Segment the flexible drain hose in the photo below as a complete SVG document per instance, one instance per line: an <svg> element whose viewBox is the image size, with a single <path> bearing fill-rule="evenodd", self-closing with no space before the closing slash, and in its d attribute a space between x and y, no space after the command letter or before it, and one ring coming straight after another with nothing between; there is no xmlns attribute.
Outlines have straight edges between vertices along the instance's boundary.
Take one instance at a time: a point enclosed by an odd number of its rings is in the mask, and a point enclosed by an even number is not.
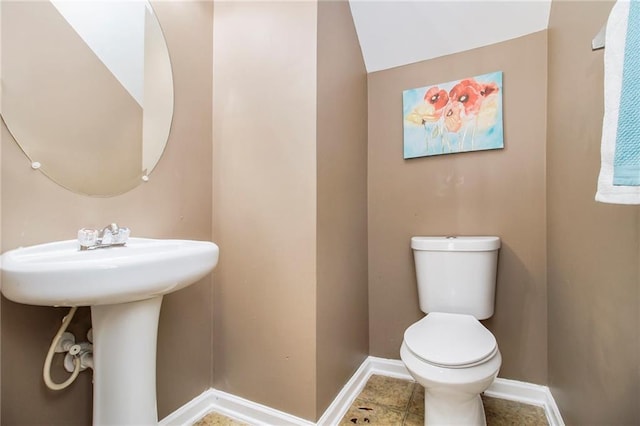
<svg viewBox="0 0 640 426"><path fill-rule="evenodd" d="M81 369L80 359L75 356L73 360L74 364L74 371L68 379L62 383L54 383L51 378L50 374L51 364L58 342L62 335L66 330L74 315L77 309L75 306L70 308L69 313L64 317L62 325L54 337L46 357L43 370L43 378L46 385L53 390L61 390L69 386L77 377Z"/></svg>

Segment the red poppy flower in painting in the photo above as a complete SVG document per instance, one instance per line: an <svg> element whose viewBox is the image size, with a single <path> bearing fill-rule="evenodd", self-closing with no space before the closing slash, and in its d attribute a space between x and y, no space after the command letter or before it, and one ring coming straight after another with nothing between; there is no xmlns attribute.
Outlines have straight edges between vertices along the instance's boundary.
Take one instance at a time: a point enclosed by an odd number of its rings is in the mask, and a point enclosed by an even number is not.
<svg viewBox="0 0 640 426"><path fill-rule="evenodd" d="M496 93L499 89L497 84L493 82L487 84L485 84L481 86L479 94L485 98L491 95Z"/></svg>
<svg viewBox="0 0 640 426"><path fill-rule="evenodd" d="M452 101L454 102L449 102L444 110L444 120L446 128L450 132L455 132L459 131L462 126L463 122L462 118L462 113L464 110L464 103L457 101Z"/></svg>
<svg viewBox="0 0 640 426"><path fill-rule="evenodd" d="M437 87L432 87L424 94L424 103L416 106L410 114L405 118L410 122L414 124L424 125L427 123L432 123L436 122L441 118L443 109L447 103L449 99L447 92Z"/></svg>
<svg viewBox="0 0 640 426"><path fill-rule="evenodd" d="M496 83L489 83L484 85L483 86L481 91L482 99L481 106L477 114L476 119L477 120L476 125L478 130L483 131L495 125L498 114L498 98L497 96L499 89Z"/></svg>
<svg viewBox="0 0 640 426"><path fill-rule="evenodd" d="M449 96L445 90L441 89L440 90L437 86L433 86L425 93L424 100L433 106L436 113L440 113L443 107L445 107L449 100Z"/></svg>
<svg viewBox="0 0 640 426"><path fill-rule="evenodd" d="M482 89L482 86L472 79L466 79L461 81L453 87L449 93L450 100L460 102L464 107L465 113L468 115L475 114L479 110L482 99L480 93Z"/></svg>

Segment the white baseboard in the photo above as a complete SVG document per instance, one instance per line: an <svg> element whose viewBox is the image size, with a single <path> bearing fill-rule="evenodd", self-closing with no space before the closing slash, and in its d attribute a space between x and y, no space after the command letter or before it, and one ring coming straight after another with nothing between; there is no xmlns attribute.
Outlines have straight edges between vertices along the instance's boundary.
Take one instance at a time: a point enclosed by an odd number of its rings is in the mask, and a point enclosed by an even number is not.
<svg viewBox="0 0 640 426"><path fill-rule="evenodd" d="M338 424L353 402L363 389L365 385L372 373L369 368L368 357L360 366L341 390L333 401L325 411L318 421L316 425L331 425Z"/></svg>
<svg viewBox="0 0 640 426"><path fill-rule="evenodd" d="M159 421L159 426L182 426L191 425L202 418L206 416L209 412L213 411L213 401L216 399L213 393L214 389L209 389L204 392L181 407L166 417Z"/></svg>
<svg viewBox="0 0 640 426"><path fill-rule="evenodd" d="M379 358L370 356L365 360L339 393L324 413L316 423L271 408L218 390L210 389L186 404L159 422L159 426L184 426L191 425L212 411L254 425L330 426L338 424L348 409L364 387L371 375L376 374L409 380L413 379L401 361ZM543 407L550 426L564 426L563 420L548 387L507 379L497 378L485 393L488 396L511 400Z"/></svg>
<svg viewBox="0 0 640 426"><path fill-rule="evenodd" d="M509 379L497 378L487 391L483 392L488 396L515 401L538 406L543 407L550 426L564 426L564 423L554 399L548 387Z"/></svg>
<svg viewBox="0 0 640 426"><path fill-rule="evenodd" d="M211 388L160 421L158 426L189 426L201 419L211 412L215 412L236 420L252 425L272 425L315 426L315 423L237 396Z"/></svg>

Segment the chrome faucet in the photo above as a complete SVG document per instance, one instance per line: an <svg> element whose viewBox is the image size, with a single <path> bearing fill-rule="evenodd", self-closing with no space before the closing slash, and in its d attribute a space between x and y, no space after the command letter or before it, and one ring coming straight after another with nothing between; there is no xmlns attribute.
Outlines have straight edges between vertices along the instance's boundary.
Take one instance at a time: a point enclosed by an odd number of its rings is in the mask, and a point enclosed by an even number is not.
<svg viewBox="0 0 640 426"><path fill-rule="evenodd" d="M130 229L125 227L119 227L116 223L112 223L106 226L101 230L83 228L78 231L78 241L80 245L80 250L91 250L100 248L104 248L116 246L124 246L126 243L130 235Z"/></svg>

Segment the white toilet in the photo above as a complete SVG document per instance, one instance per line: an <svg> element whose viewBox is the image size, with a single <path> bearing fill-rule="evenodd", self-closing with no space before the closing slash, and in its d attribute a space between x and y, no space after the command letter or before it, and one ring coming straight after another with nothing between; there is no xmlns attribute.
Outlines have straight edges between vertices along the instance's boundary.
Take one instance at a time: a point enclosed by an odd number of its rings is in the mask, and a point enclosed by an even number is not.
<svg viewBox="0 0 640 426"><path fill-rule="evenodd" d="M494 336L478 321L493 316L494 308L497 262L500 239L492 236L459 237L412 237L411 242L415 261L420 309L428 315L406 329L400 353L401 358L413 378L425 388L425 425L486 425L484 411L480 394L489 387L499 372L502 360Z"/></svg>

